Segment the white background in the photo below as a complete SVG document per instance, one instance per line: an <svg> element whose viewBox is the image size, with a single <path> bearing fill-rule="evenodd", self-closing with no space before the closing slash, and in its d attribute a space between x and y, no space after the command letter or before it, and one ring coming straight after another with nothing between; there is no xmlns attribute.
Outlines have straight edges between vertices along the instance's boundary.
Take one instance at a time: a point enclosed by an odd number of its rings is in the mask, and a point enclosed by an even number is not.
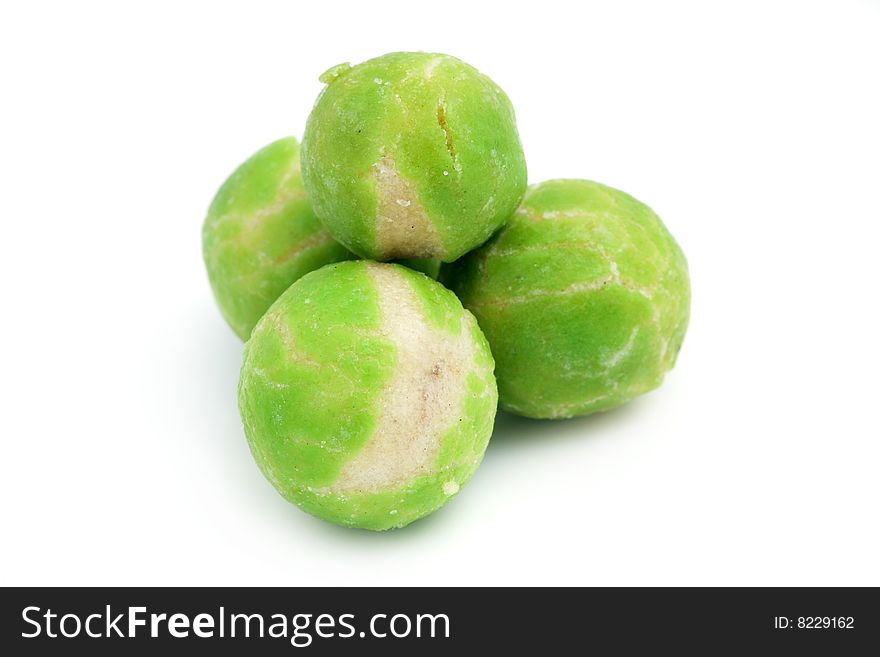
<svg viewBox="0 0 880 657"><path fill-rule="evenodd" d="M21 3L0 9L0 279L2 286L0 583L4 584L303 584L880 585L880 421L880 321L880 2L583 3L373 2L330 2ZM482 467L454 503L403 531L381 534L341 529L309 517L281 499L253 465L239 421L235 395L242 345L223 322L211 297L200 255L200 224L214 191L237 164L270 140L301 132L325 68L391 51L419 49L452 53L494 77L515 103L532 183L554 177L587 177L626 190L657 210L688 254L693 284L692 324L677 366L662 388L615 412L566 422L544 423L501 416Z"/></svg>

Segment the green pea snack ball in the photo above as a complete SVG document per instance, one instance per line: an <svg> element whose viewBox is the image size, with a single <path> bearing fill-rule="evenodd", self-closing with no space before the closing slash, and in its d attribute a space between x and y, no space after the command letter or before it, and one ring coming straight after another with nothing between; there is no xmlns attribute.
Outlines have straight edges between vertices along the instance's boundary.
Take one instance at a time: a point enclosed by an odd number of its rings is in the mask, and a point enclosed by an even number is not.
<svg viewBox="0 0 880 657"><path fill-rule="evenodd" d="M629 195L594 182L579 180L554 180L531 187L512 220L490 242L442 271L441 278L476 316L495 355L501 409L532 418L565 418L610 409L660 385L666 372L673 367L687 329L690 300L688 270L684 254L655 213Z"/></svg>
<svg viewBox="0 0 880 657"><path fill-rule="evenodd" d="M239 389L240 410L250 447L258 466L281 495L313 515L340 525L378 530L401 527L440 508L466 483L482 460L493 426L497 397L491 352L474 318L450 291L421 273L399 265L352 260L326 266L299 279L266 312L247 341Z"/></svg>
<svg viewBox="0 0 880 657"><path fill-rule="evenodd" d="M527 185L526 166L510 100L492 80L458 59L446 55L404 52L387 54L352 67L346 64L330 70L320 78L326 84L308 119L303 142L303 177L317 215L337 240L358 255L376 260L403 258L435 258L449 263L484 242L514 213Z"/></svg>
<svg viewBox="0 0 880 657"><path fill-rule="evenodd" d="M221 187L211 204L203 226L203 254L214 295L225 319L239 337L246 339L259 319L272 303L299 277L326 264L355 257L331 237L317 219L307 199L300 172L300 148L296 139L289 137L274 142L256 153L236 170Z"/></svg>

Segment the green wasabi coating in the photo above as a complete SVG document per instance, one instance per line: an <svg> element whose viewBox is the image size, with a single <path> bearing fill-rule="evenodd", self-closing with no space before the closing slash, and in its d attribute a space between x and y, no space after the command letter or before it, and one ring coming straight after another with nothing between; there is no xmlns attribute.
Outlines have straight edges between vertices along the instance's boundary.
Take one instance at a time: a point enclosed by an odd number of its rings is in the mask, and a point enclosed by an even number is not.
<svg viewBox="0 0 880 657"><path fill-rule="evenodd" d="M437 280L439 275L442 263L438 260L434 259L401 259L401 260L395 262L428 275L432 279Z"/></svg>
<svg viewBox="0 0 880 657"><path fill-rule="evenodd" d="M654 211L627 194L597 183L581 180L554 180L531 187L512 220L490 242L443 270L440 279L458 294L464 306L476 315L495 356L501 409L533 418L563 418L610 409L660 385L666 372L673 367L687 329L690 301L688 267L683 253Z"/></svg>
<svg viewBox="0 0 880 657"><path fill-rule="evenodd" d="M422 274L399 265L352 260L327 266L298 279L271 307L256 326L246 346L239 388L239 407L251 451L262 472L282 496L313 515L341 525L377 530L401 527L438 509L460 490L478 467L492 431L497 399L491 352L476 322L449 290Z"/></svg>
<svg viewBox="0 0 880 657"><path fill-rule="evenodd" d="M334 240L317 219L307 199L300 172L300 148L296 138L288 137L274 142L260 150L238 168L222 185L210 206L202 231L203 254L214 296L226 321L239 337L246 340L257 321L282 292L303 275L324 265L355 257Z"/></svg>
<svg viewBox="0 0 880 657"><path fill-rule="evenodd" d="M511 103L502 90L486 76L454 57L440 54L403 52L384 55L353 67L338 65L320 77L326 84L309 117L303 141L303 177L317 215L336 239L358 255L377 260L404 258L434 258L449 262L486 241L514 212L527 186L526 166Z"/></svg>

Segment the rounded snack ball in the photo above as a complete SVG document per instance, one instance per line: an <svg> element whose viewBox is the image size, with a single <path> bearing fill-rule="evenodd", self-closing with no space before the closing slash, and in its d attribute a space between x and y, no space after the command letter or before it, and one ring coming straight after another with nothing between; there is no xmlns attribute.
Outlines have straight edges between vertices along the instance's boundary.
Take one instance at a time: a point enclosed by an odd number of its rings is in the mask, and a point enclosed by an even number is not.
<svg viewBox="0 0 880 657"><path fill-rule="evenodd" d="M322 75L326 85L309 116L303 142L303 171L305 184L320 219L337 240L360 256L377 260L401 258L435 258L449 263L484 242L513 214L527 186L526 166L511 103L502 90L486 76L464 62L448 55L404 52L387 54L352 67L341 65Z"/></svg>
<svg viewBox="0 0 880 657"><path fill-rule="evenodd" d="M300 171L300 148L296 138L288 137L266 146L241 165L222 185L212 202L203 225L203 254L214 295L225 319L239 337L246 339L259 319L272 303L299 277L324 265L355 257L326 232L316 217L307 199Z"/></svg>
<svg viewBox="0 0 880 657"><path fill-rule="evenodd" d="M673 367L686 332L690 301L688 270L684 254L656 214L629 195L594 182L579 180L554 180L531 187L513 219L486 245L443 270L441 278L476 316L495 356L501 409L533 418L563 418L610 409L660 385L665 373Z"/></svg>
<svg viewBox="0 0 880 657"><path fill-rule="evenodd" d="M493 428L497 397L491 352L474 318L450 291L422 274L399 265L352 261L327 266L301 278L277 300L256 326L246 346L239 389L239 406L250 448L260 469L281 495L313 515L341 525L377 530L401 527L438 509L460 490L480 464Z"/></svg>

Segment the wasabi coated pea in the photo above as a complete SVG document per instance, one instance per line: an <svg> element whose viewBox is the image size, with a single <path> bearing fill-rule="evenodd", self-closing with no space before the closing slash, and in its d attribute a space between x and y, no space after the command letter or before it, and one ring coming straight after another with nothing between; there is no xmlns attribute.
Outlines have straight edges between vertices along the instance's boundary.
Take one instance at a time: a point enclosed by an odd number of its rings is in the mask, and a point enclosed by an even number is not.
<svg viewBox="0 0 880 657"><path fill-rule="evenodd" d="M203 254L213 292L224 318L239 337L246 340L253 327L269 306L299 277L324 265L354 257L321 226L307 199L300 172L300 148L296 139L289 137L272 143L259 151L239 167L224 183L212 202L203 226Z"/></svg>
<svg viewBox="0 0 880 657"><path fill-rule="evenodd" d="M458 294L464 305L476 315L495 356L501 409L533 418L563 418L610 409L660 385L666 372L673 367L686 332L690 300L688 270L684 254L658 217L645 205L626 194L594 182L579 180L554 180L531 187L514 217L490 242L444 270L440 278Z"/></svg>
<svg viewBox="0 0 880 657"><path fill-rule="evenodd" d="M403 526L442 507L468 481L483 457L493 426L497 397L491 352L476 322L452 293L428 277L400 265L353 261L326 266L301 278L277 300L258 323L246 345L239 389L240 411L253 456L263 473L283 497L314 515L340 525L380 530Z"/></svg>
<svg viewBox="0 0 880 657"><path fill-rule="evenodd" d="M309 117L303 141L303 172L305 185L318 216L334 237L357 255L377 260L401 258L434 258L449 262L486 241L514 212L527 185L526 165L510 101L500 88L474 68L451 56L425 53L391 53L352 67L342 64L320 78L327 83Z"/></svg>

